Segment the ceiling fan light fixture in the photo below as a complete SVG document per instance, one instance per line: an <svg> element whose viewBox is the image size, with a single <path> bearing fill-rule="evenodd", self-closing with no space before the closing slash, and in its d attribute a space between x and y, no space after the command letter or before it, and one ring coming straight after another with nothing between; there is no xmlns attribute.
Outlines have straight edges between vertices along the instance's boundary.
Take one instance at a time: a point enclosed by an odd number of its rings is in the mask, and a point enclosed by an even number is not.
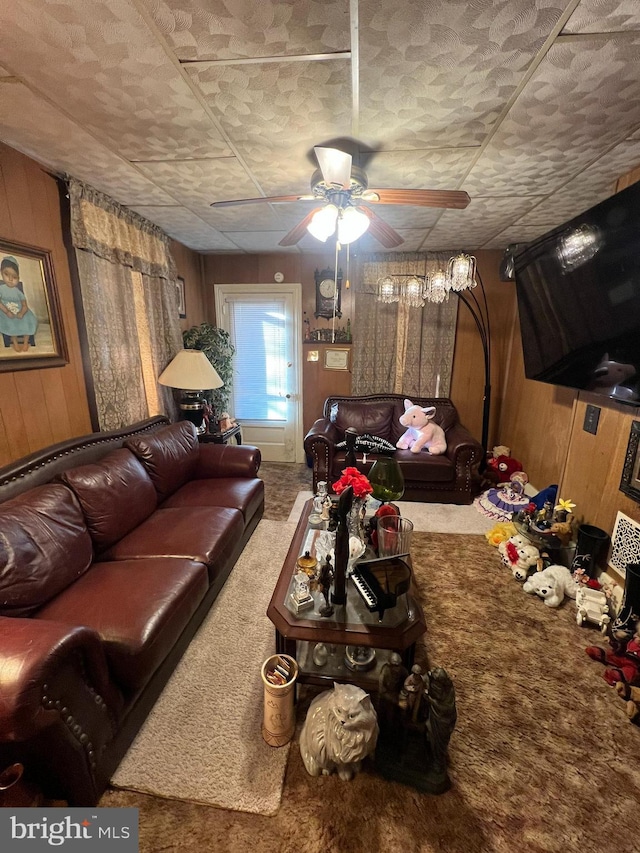
<svg viewBox="0 0 640 853"><path fill-rule="evenodd" d="M368 217L363 212L352 206L350 206L339 212L337 227L337 233L338 241L342 244L348 244L353 242L363 235L369 227L370 221Z"/></svg>
<svg viewBox="0 0 640 853"><path fill-rule="evenodd" d="M328 204L316 212L307 226L307 229L311 235L322 242L325 242L335 231L339 211L336 205L332 204Z"/></svg>

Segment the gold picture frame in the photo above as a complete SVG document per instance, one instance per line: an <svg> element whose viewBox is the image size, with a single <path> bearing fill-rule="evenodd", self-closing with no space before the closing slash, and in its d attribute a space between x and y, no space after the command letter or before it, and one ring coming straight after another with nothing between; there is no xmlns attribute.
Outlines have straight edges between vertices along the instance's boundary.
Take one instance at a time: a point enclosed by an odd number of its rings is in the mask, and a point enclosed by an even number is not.
<svg viewBox="0 0 640 853"><path fill-rule="evenodd" d="M324 352L323 367L328 370L332 370L349 371L350 367L350 348L327 348Z"/></svg>
<svg viewBox="0 0 640 853"><path fill-rule="evenodd" d="M0 373L28 369L60 367L69 362L51 254L48 250L0 238Z"/></svg>

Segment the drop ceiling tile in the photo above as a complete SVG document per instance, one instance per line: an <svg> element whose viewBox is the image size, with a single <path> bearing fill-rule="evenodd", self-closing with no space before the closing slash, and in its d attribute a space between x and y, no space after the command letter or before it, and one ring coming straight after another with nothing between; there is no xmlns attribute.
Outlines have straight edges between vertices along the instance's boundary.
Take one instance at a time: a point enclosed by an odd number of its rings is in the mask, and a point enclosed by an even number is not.
<svg viewBox="0 0 640 853"><path fill-rule="evenodd" d="M638 0L582 0L563 29L563 33L588 33L609 32L631 30L640 30L640 8Z"/></svg>
<svg viewBox="0 0 640 853"><path fill-rule="evenodd" d="M612 195L615 191L617 179L640 163L640 139L636 140L629 139L624 141L603 156L579 175L547 199L542 201L525 214L516 224L546 226L545 230L550 230L564 223Z"/></svg>
<svg viewBox="0 0 640 853"><path fill-rule="evenodd" d="M536 199L513 196L497 198L473 198L465 210L446 210L429 234L424 249L434 250L450 246L461 245L469 250L479 248L531 208Z"/></svg>
<svg viewBox="0 0 640 853"><path fill-rule="evenodd" d="M351 98L349 65L342 60L321 62L272 63L261 65L221 66L185 66L191 78L220 120L222 126L267 195L309 191L310 176L316 167L308 158L313 147L324 139L348 135L351 125Z"/></svg>
<svg viewBox="0 0 640 853"><path fill-rule="evenodd" d="M398 232L405 241L397 248L392 251L403 252L418 251L421 247L429 230L425 228L412 229L408 228L398 229ZM358 250L366 252L388 252L388 250L368 232L358 241Z"/></svg>
<svg viewBox="0 0 640 853"><path fill-rule="evenodd" d="M349 49L349 0L278 0L262 0L250 3L240 2L231 3L225 0L163 0L145 0L158 26L170 43L180 59L217 60L344 51Z"/></svg>
<svg viewBox="0 0 640 853"><path fill-rule="evenodd" d="M296 247L283 247L278 245L279 241L286 235L287 231L275 232L225 232L225 236L241 249L251 252L269 252L273 251L284 252L288 252L297 251Z"/></svg>
<svg viewBox="0 0 640 853"><path fill-rule="evenodd" d="M119 157L46 101L22 84L0 83L0 137L6 144L19 150L57 172L69 174L88 183L125 205L132 205L137 203L172 204L175 200L125 160Z"/></svg>
<svg viewBox="0 0 640 853"><path fill-rule="evenodd" d="M518 86L523 74L560 17L565 4L559 0L503 0L491 3L451 2L447 0L415 0L394 4L381 0L372 0L360 5L361 112L359 128L364 139L380 142L387 148L416 148L475 145L483 141L499 114Z"/></svg>
<svg viewBox="0 0 640 853"><path fill-rule="evenodd" d="M290 204L271 205L260 203L253 205L244 205L236 207L216 208L207 207L193 208L196 213L217 229L223 231L278 231L283 229L290 230L318 203L312 202L295 202Z"/></svg>
<svg viewBox="0 0 640 853"><path fill-rule="evenodd" d="M222 156L232 153L177 67L130 0L58 0L54 3L44 3L40 0L13 0L1 6L0 21L3 37L2 57L6 67L21 77L120 154L134 160Z"/></svg>
<svg viewBox="0 0 640 853"><path fill-rule="evenodd" d="M479 146L467 148L448 148L402 151L380 151L372 155L366 168L369 186L377 188L456 189L464 177L474 158L479 152Z"/></svg>
<svg viewBox="0 0 640 853"><path fill-rule="evenodd" d="M509 227L495 236L480 248L485 249L505 249L508 245L518 243L527 243L532 241L543 235L548 230L540 226L526 226L517 224Z"/></svg>
<svg viewBox="0 0 640 853"><path fill-rule="evenodd" d="M604 152L637 128L640 118L640 79L637 69L640 58L640 35L631 39L615 36L608 40L584 39L556 44L549 52L519 97L462 186L472 196L493 195L538 194L546 188L551 193L586 167L599 152Z"/></svg>
<svg viewBox="0 0 640 853"><path fill-rule="evenodd" d="M197 251L232 251L237 250L237 246L223 235L208 225L192 212L183 207L175 206L152 206L141 205L130 207L141 215L158 225L171 237L182 243L186 246Z"/></svg>
<svg viewBox="0 0 640 853"><path fill-rule="evenodd" d="M189 207L198 205L207 206L212 202L240 198L251 198L260 195L256 186L247 176L243 166L234 158L220 158L205 161L198 160L150 162L138 164L140 169L158 184L167 188L178 201Z"/></svg>
<svg viewBox="0 0 640 853"><path fill-rule="evenodd" d="M426 229L434 226L442 214L442 209L408 206L372 204L366 206L395 229L420 228Z"/></svg>

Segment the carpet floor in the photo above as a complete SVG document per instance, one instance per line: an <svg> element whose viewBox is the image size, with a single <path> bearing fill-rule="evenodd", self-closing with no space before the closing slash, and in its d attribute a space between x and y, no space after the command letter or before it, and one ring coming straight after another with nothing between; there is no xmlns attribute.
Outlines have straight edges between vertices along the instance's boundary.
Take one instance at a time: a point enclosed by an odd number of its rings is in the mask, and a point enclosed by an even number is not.
<svg viewBox="0 0 640 853"><path fill-rule="evenodd" d="M527 594L502 566L483 536L417 532L411 547L415 572L429 629L418 649L418 662L446 667L456 685L458 724L450 743L451 790L440 796L425 795L401 784L384 781L368 765L351 783L342 782L334 776L315 779L307 776L295 741L289 755L281 807L275 816L256 815L119 790L106 791L101 806L132 806L140 808L140 851L224 851L242 853L250 849L266 853L396 853L511 853L515 849L531 853L601 852L636 853L640 845L640 732L624 715L624 703L602 678L603 667L586 656L585 647L599 642L598 630L576 626L572 601L555 611ZM303 466L263 465L267 496L266 518L286 521L298 491L310 487L310 474ZM312 692L302 689L297 716L301 723Z"/></svg>

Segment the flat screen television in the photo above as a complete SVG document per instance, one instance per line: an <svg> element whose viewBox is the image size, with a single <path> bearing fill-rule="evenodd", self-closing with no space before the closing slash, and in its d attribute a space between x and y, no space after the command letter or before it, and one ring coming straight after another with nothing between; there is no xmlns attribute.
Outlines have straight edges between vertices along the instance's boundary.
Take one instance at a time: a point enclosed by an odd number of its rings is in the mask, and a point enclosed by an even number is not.
<svg viewBox="0 0 640 853"><path fill-rule="evenodd" d="M640 186L640 182L618 193L529 244L514 256L515 277L526 374L528 378L592 392L631 406L640 406Z"/></svg>

